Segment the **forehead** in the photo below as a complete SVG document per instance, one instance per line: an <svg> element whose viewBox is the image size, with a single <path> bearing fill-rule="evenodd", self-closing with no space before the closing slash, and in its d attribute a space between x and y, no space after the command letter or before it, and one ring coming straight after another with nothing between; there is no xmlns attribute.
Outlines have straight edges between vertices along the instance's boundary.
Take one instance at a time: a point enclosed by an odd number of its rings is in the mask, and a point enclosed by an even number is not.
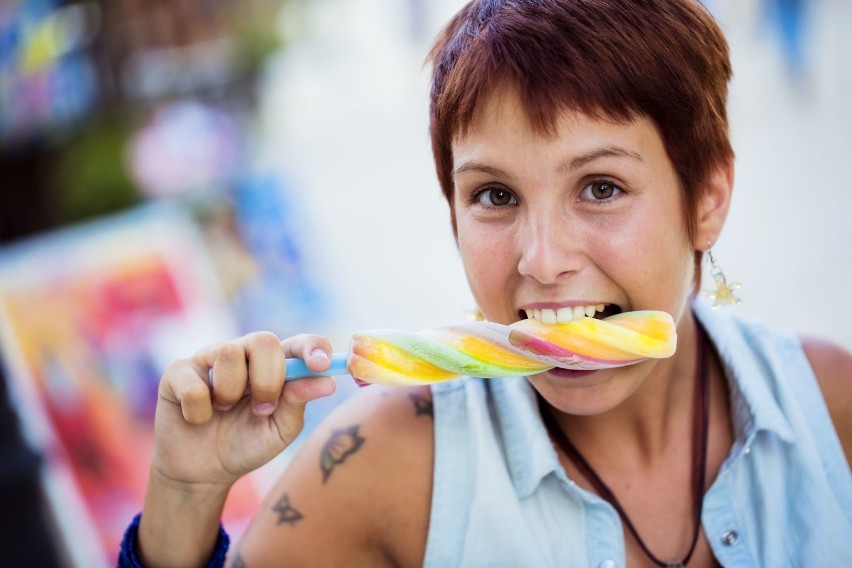
<svg viewBox="0 0 852 568"><path fill-rule="evenodd" d="M606 150L608 155L656 162L667 157L662 138L653 121L641 115L627 120L617 120L602 114L592 115L572 109L565 109L556 114L552 125L537 125L518 96L510 90L496 92L484 100L475 113L468 127L452 138L453 171L457 171L461 165L470 160L522 163L526 160L555 159L572 161L577 158Z"/></svg>

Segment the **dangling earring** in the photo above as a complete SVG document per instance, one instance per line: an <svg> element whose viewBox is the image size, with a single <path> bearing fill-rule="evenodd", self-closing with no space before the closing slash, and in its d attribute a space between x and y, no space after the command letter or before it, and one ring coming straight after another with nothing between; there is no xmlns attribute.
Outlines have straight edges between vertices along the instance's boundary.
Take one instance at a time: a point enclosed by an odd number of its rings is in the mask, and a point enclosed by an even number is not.
<svg viewBox="0 0 852 568"><path fill-rule="evenodd" d="M721 267L717 264L708 243L708 247L707 252L711 267L710 271L715 283L715 290L706 292L708 296L712 301L712 308L718 308L722 306L741 304L741 300L733 292L741 288L741 284L737 281L729 285Z"/></svg>

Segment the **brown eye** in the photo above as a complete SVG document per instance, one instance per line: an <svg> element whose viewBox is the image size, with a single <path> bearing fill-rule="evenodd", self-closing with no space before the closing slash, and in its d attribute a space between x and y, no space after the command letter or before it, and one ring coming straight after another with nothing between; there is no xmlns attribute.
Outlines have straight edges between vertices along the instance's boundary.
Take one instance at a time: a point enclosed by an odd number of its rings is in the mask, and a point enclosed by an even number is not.
<svg viewBox="0 0 852 568"><path fill-rule="evenodd" d="M591 184L591 192L592 196L596 199L607 199L613 196L615 192L615 188L613 184L606 182L595 182Z"/></svg>
<svg viewBox="0 0 852 568"><path fill-rule="evenodd" d="M490 188L481 192L478 199L479 203L488 207L502 207L515 204L516 200L513 194L508 190L501 188Z"/></svg>
<svg viewBox="0 0 852 568"><path fill-rule="evenodd" d="M591 182L583 188L580 198L581 201L608 203L620 197L624 192L620 187L609 181L599 180Z"/></svg>

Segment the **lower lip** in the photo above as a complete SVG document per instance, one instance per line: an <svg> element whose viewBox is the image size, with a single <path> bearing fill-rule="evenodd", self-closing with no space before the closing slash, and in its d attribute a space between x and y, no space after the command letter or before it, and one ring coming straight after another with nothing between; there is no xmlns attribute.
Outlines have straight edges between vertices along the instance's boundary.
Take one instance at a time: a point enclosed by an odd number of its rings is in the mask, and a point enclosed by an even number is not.
<svg viewBox="0 0 852 568"><path fill-rule="evenodd" d="M550 374L558 377L570 379L577 379L581 378L586 377L596 372L595 370L574 370L555 367L546 372Z"/></svg>

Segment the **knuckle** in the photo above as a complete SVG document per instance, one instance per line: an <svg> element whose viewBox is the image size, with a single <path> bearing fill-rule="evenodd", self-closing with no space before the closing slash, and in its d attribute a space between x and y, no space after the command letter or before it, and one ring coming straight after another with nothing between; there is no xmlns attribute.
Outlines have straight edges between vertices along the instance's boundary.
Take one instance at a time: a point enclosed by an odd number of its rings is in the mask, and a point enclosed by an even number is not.
<svg viewBox="0 0 852 568"><path fill-rule="evenodd" d="M193 382L185 387L182 394L182 400L191 405L196 405L210 400L210 390L206 385L200 382Z"/></svg>
<svg viewBox="0 0 852 568"><path fill-rule="evenodd" d="M229 341L224 343L217 348L216 355L217 360L230 362L239 361L240 359L244 359L245 355L242 347L236 341Z"/></svg>
<svg viewBox="0 0 852 568"><path fill-rule="evenodd" d="M254 333L249 343L252 351L260 351L264 352L273 351L280 351L281 347L280 340L274 333L266 331Z"/></svg>

